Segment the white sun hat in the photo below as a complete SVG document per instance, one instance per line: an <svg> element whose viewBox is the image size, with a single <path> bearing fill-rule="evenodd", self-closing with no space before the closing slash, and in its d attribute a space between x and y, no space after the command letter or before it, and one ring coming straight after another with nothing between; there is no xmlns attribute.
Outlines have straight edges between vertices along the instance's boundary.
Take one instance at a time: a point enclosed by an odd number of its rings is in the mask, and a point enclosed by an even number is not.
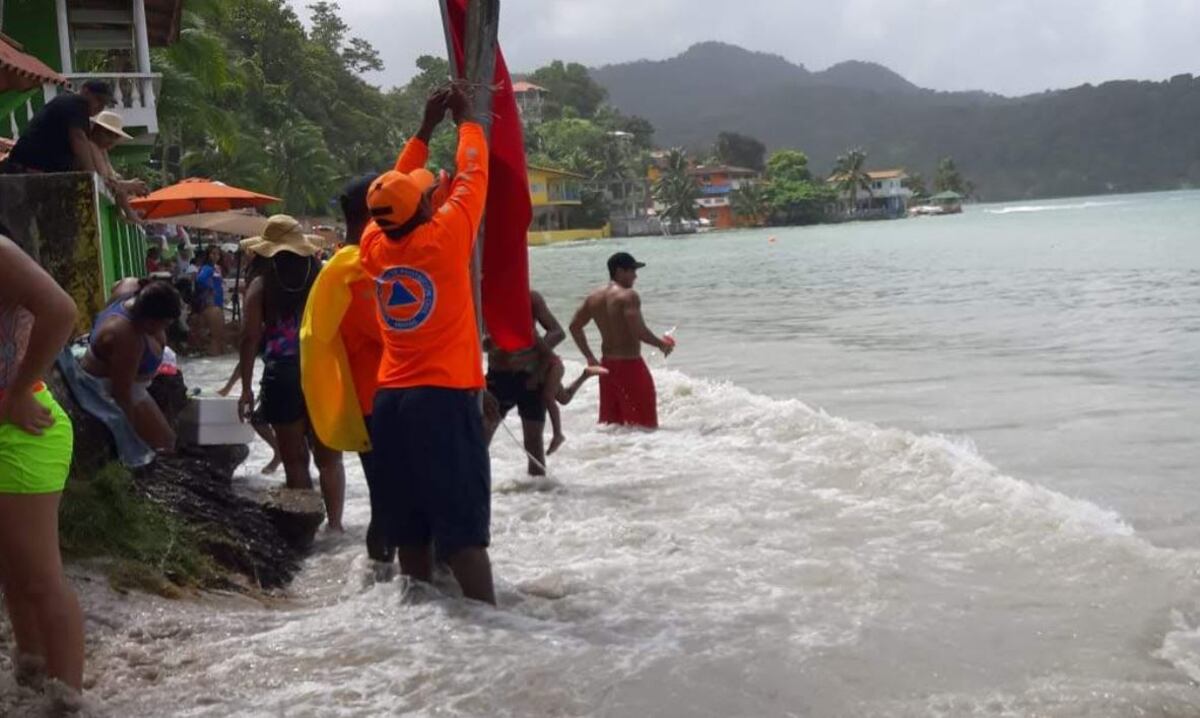
<svg viewBox="0 0 1200 718"><path fill-rule="evenodd" d="M123 130L123 119L119 113L109 110L105 110L91 118L91 123L99 126L110 132L126 139L132 139L134 138Z"/></svg>

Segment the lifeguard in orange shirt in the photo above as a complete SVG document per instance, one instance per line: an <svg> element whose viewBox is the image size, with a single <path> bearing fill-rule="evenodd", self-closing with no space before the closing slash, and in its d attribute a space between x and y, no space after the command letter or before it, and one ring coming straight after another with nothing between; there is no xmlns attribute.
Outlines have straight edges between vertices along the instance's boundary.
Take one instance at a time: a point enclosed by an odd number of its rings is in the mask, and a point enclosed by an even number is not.
<svg viewBox="0 0 1200 718"><path fill-rule="evenodd" d="M360 242L362 268L374 281L376 312L384 347L370 427L371 442L402 572L423 582L432 579L433 547L450 566L466 597L495 604L494 589L487 548L490 542L490 464L483 433L479 394L485 385L469 263L485 207L488 179L488 149L482 126L468 117L468 101L460 90L437 91L427 102L423 132L409 141L395 169L378 177L368 190L367 205L373 219ZM446 201L434 210L435 179L423 166L427 160L429 135L449 110L459 128L457 171Z"/></svg>

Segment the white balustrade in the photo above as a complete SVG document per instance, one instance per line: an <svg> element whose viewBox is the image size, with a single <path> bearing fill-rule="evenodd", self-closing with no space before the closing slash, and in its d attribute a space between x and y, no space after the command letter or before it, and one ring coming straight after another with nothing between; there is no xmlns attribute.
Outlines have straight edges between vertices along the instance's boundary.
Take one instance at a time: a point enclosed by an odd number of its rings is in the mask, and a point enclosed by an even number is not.
<svg viewBox="0 0 1200 718"><path fill-rule="evenodd" d="M161 83L161 73L71 73L66 75L72 87L77 90L90 80L98 80L108 83L113 89L114 110L121 114L126 127L145 127L150 136L157 134L158 128L156 101L156 84ZM60 89L56 92L66 91Z"/></svg>
<svg viewBox="0 0 1200 718"><path fill-rule="evenodd" d="M20 135L20 126L17 119L18 114L21 110L20 106L14 108L8 118L8 128L10 131L10 139L15 140L19 139ZM32 98L28 98L24 104L26 121L31 120L34 114Z"/></svg>

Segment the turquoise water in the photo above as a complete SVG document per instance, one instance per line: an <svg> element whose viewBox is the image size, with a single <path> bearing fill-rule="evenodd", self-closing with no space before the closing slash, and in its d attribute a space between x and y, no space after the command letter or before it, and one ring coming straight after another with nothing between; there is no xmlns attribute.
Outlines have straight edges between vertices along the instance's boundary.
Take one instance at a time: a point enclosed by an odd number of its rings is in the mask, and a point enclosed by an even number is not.
<svg viewBox="0 0 1200 718"><path fill-rule="evenodd" d="M768 396L798 399L839 416L970 440L1002 471L1117 510L1138 532L1165 546L1200 546L1200 191L971 207L961 216L695 236L682 239L625 240L620 245L648 263L639 283L648 317L661 331L677 325L680 347L669 365L690 375L726 381ZM581 291L603 279L605 258L616 242L535 250L534 279L566 322Z"/></svg>
<svg viewBox="0 0 1200 718"><path fill-rule="evenodd" d="M659 387L662 430L652 434L596 426L597 390L592 382L563 413L568 442L551 463L551 480L534 484L524 478L524 456L504 430L493 446L493 547L501 609L465 605L444 582L438 589L371 583L362 544L369 509L360 470L348 459L347 537L325 536L286 598L266 605L227 599L177 603L88 589L91 697L110 715L251 716L578 716L1179 717L1200 715L1200 516L1197 379L1200 352L1200 192L972 207L961 217L560 246L531 251L534 279L564 323L585 292L604 280L604 258L623 247L648 263L639 283L647 318L660 332L677 325L678 353L648 357ZM215 389L229 373L228 360L186 365L188 382ZM277 484L254 473L268 457L259 445L239 481ZM577 355L563 347L569 374L580 369Z"/></svg>

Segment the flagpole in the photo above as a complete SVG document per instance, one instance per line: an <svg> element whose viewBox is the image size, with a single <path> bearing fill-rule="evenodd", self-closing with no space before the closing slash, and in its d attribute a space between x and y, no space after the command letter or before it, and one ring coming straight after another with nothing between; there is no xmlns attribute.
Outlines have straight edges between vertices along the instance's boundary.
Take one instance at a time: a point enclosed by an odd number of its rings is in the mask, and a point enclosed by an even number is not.
<svg viewBox="0 0 1200 718"><path fill-rule="evenodd" d="M450 18L448 4L449 0L439 0L442 19L449 66L449 80L456 80L461 76L457 68L455 48L453 38L453 31Z"/></svg>
<svg viewBox="0 0 1200 718"><path fill-rule="evenodd" d="M472 99L473 116L481 124L490 149L490 132L492 121L492 87L494 82L499 8L499 0L468 0L465 46L466 54L466 75L474 92ZM486 332L482 294L482 262L486 232L486 213L481 223L472 260L472 272L478 328L481 338Z"/></svg>
<svg viewBox="0 0 1200 718"><path fill-rule="evenodd" d="M464 32L464 59L462 73L458 72L452 27L447 0L439 0L452 79L465 79L473 96L469 97L473 116L483 127L485 138L490 139L492 98L498 37L498 27L500 0L467 0L467 14ZM482 257L485 239L486 216L480 226L472 258L471 271L478 332L481 338L485 332L482 299Z"/></svg>

